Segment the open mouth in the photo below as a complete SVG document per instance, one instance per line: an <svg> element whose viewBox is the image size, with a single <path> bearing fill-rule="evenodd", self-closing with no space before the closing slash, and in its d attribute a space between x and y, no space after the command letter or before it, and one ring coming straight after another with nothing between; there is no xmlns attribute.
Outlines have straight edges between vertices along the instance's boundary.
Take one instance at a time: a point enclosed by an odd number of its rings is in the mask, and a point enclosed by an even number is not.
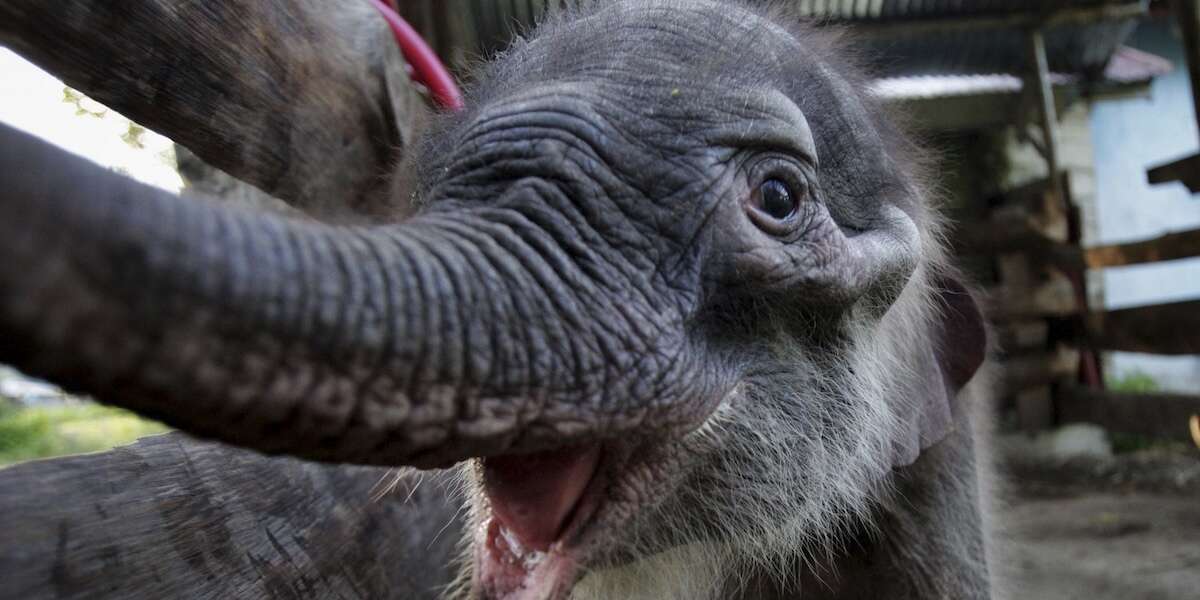
<svg viewBox="0 0 1200 600"><path fill-rule="evenodd" d="M679 457L660 440L609 440L601 444L561 448L537 453L496 456L479 459L483 491L487 501L483 523L476 532L473 597L491 600L564 600L587 569L599 560L621 562L627 557L608 548L616 539L601 532L624 531L634 515L652 505L655 497L668 493L671 468L680 468ZM734 387L711 406L703 421L681 436L681 440L705 431L741 388Z"/></svg>
<svg viewBox="0 0 1200 600"><path fill-rule="evenodd" d="M483 484L491 512L479 533L476 555L476 596L493 600L558 600L566 597L579 574L588 526L603 502L607 481L604 452L599 444L531 454L493 457L482 460Z"/></svg>

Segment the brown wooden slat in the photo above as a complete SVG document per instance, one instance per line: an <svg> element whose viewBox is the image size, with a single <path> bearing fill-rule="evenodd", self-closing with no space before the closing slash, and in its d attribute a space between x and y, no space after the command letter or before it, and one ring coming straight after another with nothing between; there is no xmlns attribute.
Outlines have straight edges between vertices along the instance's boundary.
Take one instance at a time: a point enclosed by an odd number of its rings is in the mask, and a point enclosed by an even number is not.
<svg viewBox="0 0 1200 600"><path fill-rule="evenodd" d="M981 254L986 255L1010 252L1024 252L1043 256L1058 263L1082 266L1081 251L1076 247L1052 239L1042 232L1032 215L1012 213L1003 213L988 221L970 222L956 225L953 234L953 241L956 251L966 254Z"/></svg>
<svg viewBox="0 0 1200 600"><path fill-rule="evenodd" d="M1147 240L1087 248L1083 252L1083 261L1088 268L1103 268L1155 262L1200 256L1200 229L1173 233Z"/></svg>
<svg viewBox="0 0 1200 600"><path fill-rule="evenodd" d="M1152 184L1164 184L1178 181L1182 183L1193 193L1200 192L1200 153L1154 167L1150 168L1147 173L1148 182Z"/></svg>
<svg viewBox="0 0 1200 600"><path fill-rule="evenodd" d="M1085 269L1095 269L1148 263L1189 258L1200 256L1200 229L1172 233L1151 239L1081 249L1069 244L1051 240L1039 232L1028 218L1009 216L995 221L968 224L960 227L956 247L965 253L978 254L989 254L1005 252L1027 252L1069 272Z"/></svg>
<svg viewBox="0 0 1200 600"><path fill-rule="evenodd" d="M1200 301L1187 301L1173 303L1094 313L1088 316L1085 335L1087 344L1094 349L1161 354L1200 354Z"/></svg>
<svg viewBox="0 0 1200 600"><path fill-rule="evenodd" d="M1055 401L1059 421L1064 423L1075 422L1086 422L1100 425L1112 431L1183 441L1190 440L1189 422L1194 415L1200 415L1200 396L1176 394L1142 394L1124 393L1067 385L1059 388Z"/></svg>

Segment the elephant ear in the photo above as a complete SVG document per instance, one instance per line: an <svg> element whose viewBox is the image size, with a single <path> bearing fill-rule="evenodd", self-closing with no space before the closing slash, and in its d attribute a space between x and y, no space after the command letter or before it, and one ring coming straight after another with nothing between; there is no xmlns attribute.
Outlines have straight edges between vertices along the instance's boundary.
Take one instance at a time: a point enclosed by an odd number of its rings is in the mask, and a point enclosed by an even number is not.
<svg viewBox="0 0 1200 600"><path fill-rule="evenodd" d="M955 399L981 366L987 354L987 331L982 314L973 296L962 283L952 277L941 276L933 280L935 313L926 342L913 348L912 363L902 427L894 444L892 467L902 467L914 463L922 451L939 442L952 432L954 427Z"/></svg>

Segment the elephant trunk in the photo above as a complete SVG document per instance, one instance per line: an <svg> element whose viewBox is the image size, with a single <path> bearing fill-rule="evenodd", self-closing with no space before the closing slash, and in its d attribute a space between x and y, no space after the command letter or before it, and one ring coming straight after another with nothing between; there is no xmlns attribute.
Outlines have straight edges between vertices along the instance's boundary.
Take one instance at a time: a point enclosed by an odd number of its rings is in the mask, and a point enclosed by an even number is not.
<svg viewBox="0 0 1200 600"><path fill-rule="evenodd" d="M653 391L661 400L678 368L673 337L654 327L663 316L629 303L606 319L596 318L599 310L618 300L579 263L586 250L566 248L551 226L499 208L430 213L394 226L340 227L238 211L211 202L181 198L132 181L0 125L0 257L0 360L98 399L152 416L189 432L264 451L327 461L435 467L468 457L583 443L658 419L667 422L681 417L670 402L648 403L641 365L658 373Z"/></svg>

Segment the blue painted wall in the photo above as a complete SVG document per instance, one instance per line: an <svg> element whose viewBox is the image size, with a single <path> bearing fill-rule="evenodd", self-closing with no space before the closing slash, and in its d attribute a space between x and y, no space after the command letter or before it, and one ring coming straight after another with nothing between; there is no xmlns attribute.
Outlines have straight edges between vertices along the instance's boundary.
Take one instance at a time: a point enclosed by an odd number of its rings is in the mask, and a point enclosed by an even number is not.
<svg viewBox="0 0 1200 600"><path fill-rule="evenodd" d="M1200 195L1192 196L1182 184L1150 186L1146 183L1145 168L1196 152L1200 147L1182 43L1168 21L1159 20L1143 23L1127 43L1132 46L1171 60L1176 70L1154 81L1150 97L1095 102L1091 116L1096 172L1096 206L1099 239L1092 243L1109 243L1152 237L1176 230L1200 228ZM1102 273L1106 305L1112 309L1200 298L1200 258L1149 265L1109 269ZM1155 376L1166 387L1183 391L1200 391L1200 357L1164 357L1119 353L1113 356L1113 376L1137 369Z"/></svg>

